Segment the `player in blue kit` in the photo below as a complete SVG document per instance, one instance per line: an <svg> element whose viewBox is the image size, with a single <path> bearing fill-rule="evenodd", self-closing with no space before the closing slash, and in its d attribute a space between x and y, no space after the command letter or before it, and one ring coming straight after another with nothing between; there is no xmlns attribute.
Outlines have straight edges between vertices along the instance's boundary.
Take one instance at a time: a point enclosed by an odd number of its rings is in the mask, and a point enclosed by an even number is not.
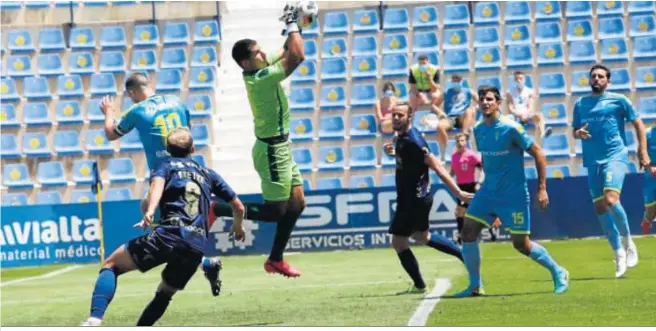
<svg viewBox="0 0 656 331"><path fill-rule="evenodd" d="M644 176L644 190L643 190L645 210L645 215L641 225L644 234L649 234L652 229L652 224L656 218L656 166L653 162L645 169ZM652 128L647 129L646 134L647 147L650 160L656 160L656 135L652 126Z"/></svg>
<svg viewBox="0 0 656 331"><path fill-rule="evenodd" d="M398 254L401 264L413 281L414 286L405 293L426 293L427 287L420 273L418 262L409 247L409 237L413 238L418 244L424 244L437 250L455 256L462 261L462 255L459 247L449 239L436 233L430 234L429 229L429 216L433 201L433 193L430 189L429 169L435 171L448 188L461 200L468 201L472 199L473 194L462 191L438 159L431 153L425 140L420 132L412 126L412 111L409 105L405 103L399 103L393 108L392 119L392 125L397 135L394 144L389 143L384 146L387 154L396 156L396 171L397 205L395 214L388 232L392 235L392 246Z"/></svg>
<svg viewBox="0 0 656 331"><path fill-rule="evenodd" d="M87 326L99 326L116 291L118 276L136 269L144 272L163 264L167 264L162 273L162 278L154 298L145 309L138 321L137 326L151 326L162 316L174 294L183 289L194 274L202 260L206 248L209 235L209 225L208 218L212 194L229 203L233 210L234 221L232 230L237 240L243 240L245 234L243 226L244 206L229 185L214 171L201 166L190 158L194 150L192 137L186 127L172 130L167 139L167 150L171 157L162 161L152 172L148 207L141 222L135 224L147 230L153 222L155 211L158 206L161 214L159 222L150 233L131 240L117 249L105 262L98 276L92 296L90 318L82 325Z"/></svg>
<svg viewBox="0 0 656 331"><path fill-rule="evenodd" d="M124 112L119 122L115 123L113 116L114 111L113 107L114 103L113 98L107 97L103 98L100 107L105 115L104 130L108 140L112 141L119 139L132 130L136 129L141 140L149 169L154 172L158 164L169 157L166 148L166 137L173 129L191 126L189 112L185 104L177 96L161 96L154 93L150 81L144 73L133 73L126 79L125 90L127 94L135 104ZM210 284L213 295L218 295L219 287L219 272L221 268L220 260L206 258L201 265ZM143 199L141 207L144 214L147 207L147 200Z"/></svg>
<svg viewBox="0 0 656 331"><path fill-rule="evenodd" d="M497 87L483 86L478 89L480 104L479 108L484 118L475 125L474 132L477 147L482 156L485 179L468 208L462 235L463 242L462 251L466 268L469 275L469 287L455 296L458 297L475 296L484 294L480 270L481 258L478 238L483 228L489 228L498 217L511 235L514 248L551 272L556 295L568 290L569 275L567 271L553 260L545 248L539 244L530 240L530 198L524 170L524 152L529 153L535 160L538 173L538 185L537 200L542 209L547 208L549 200L546 188L546 159L541 149L526 132L522 125L500 113L501 97Z"/></svg>
<svg viewBox="0 0 656 331"><path fill-rule="evenodd" d="M638 157L641 167L646 169L650 164L646 143L645 128L634 107L628 98L619 94L607 92L611 77L609 69L602 65L594 65L590 71L590 83L592 94L578 99L574 106L572 126L574 139L582 139L583 164L588 170L588 185L600 223L615 254L616 269L615 276L622 277L628 268L636 266L638 262L638 254L637 249L631 238L627 215L620 201L620 196L625 176L629 170L628 166L629 160L625 134L625 122L631 122L635 128L638 141Z"/></svg>

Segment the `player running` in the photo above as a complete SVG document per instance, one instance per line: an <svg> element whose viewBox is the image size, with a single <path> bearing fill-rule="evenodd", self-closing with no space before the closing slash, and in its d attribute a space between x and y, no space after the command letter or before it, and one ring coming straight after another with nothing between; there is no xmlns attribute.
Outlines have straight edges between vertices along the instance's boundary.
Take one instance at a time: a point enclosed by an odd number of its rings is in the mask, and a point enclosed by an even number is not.
<svg viewBox="0 0 656 331"><path fill-rule="evenodd" d="M459 247L449 239L436 233L430 234L429 229L429 216L433 201L433 194L430 190L429 169L435 171L448 188L460 199L470 201L474 194L466 193L459 189L457 185L437 158L431 153L425 140L420 132L412 126L412 111L409 105L405 103L399 103L393 108L392 121L393 128L397 135L394 139L394 143L387 143L384 147L387 154L396 156L396 170L397 208L388 232L392 235L392 246L397 253L403 267L414 282L413 286L407 293L426 293L427 287L420 273L418 262L409 247L409 237L413 238L418 244L424 244L437 250L455 256L462 261L462 254Z"/></svg>
<svg viewBox="0 0 656 331"><path fill-rule="evenodd" d="M310 17L302 10L318 10L314 1L285 6L281 19L286 25L287 39L283 50L267 56L255 40L243 39L235 43L232 50L232 57L243 70L243 76L254 120L256 141L252 150L254 166L261 180L262 193L265 203L260 205L247 207L247 218L256 220L277 222L275 237L269 257L263 266L267 273L278 273L288 277L297 277L302 274L283 259L283 252L295 225L305 207L305 202L302 178L298 167L292 159L291 144L289 140L290 111L287 98L281 84L304 60L304 50L299 23L299 16ZM224 217L229 211L220 205L216 205L215 214Z"/></svg>
<svg viewBox="0 0 656 331"><path fill-rule="evenodd" d="M482 155L485 180L471 202L467 212L463 230L463 244L462 249L465 265L469 275L469 287L455 297L475 296L484 294L480 270L481 258L478 237L482 229L490 227L497 216L510 232L514 248L550 271L554 284L556 295L568 290L569 273L554 261L544 247L529 238L531 221L530 208L530 199L527 182L524 172L524 150L534 158L538 172L538 187L537 198L540 208L546 209L549 202L546 186L546 159L541 149L518 123L500 113L501 98L499 90L492 86L481 86L478 91L483 119L476 124L474 131L477 146Z"/></svg>
<svg viewBox="0 0 656 331"><path fill-rule="evenodd" d="M108 141L116 140L136 128L142 143L148 166L152 173L160 162L165 161L169 156L166 150L166 137L172 130L182 127L190 127L190 116L186 105L176 96L169 95L165 96L156 95L153 90L149 79L144 73L133 73L126 79L125 90L127 94L135 104L124 112L119 122L115 123L113 116L115 103L113 97L105 97L101 102L100 107L105 116L104 129ZM219 290L219 273L221 266L219 259L204 259L202 265L205 276L210 284L213 295L217 297ZM143 199L141 205L142 212L145 213L147 205L147 200Z"/></svg>
<svg viewBox="0 0 656 331"><path fill-rule="evenodd" d="M645 215L641 225L644 234L649 234L652 229L652 224L656 218L656 166L653 162L645 169L644 176L645 183L644 184L644 192L643 190L645 209ZM647 147L650 160L656 160L656 134L652 128L647 129L646 134Z"/></svg>
<svg viewBox="0 0 656 331"><path fill-rule="evenodd" d="M208 216L212 194L229 203L233 210L234 221L232 230L237 240L243 240L245 234L243 224L244 208L240 200L227 183L215 172L199 165L189 157L194 152L193 139L187 128L173 129L167 139L167 149L171 157L159 163L152 173L147 210L141 222L134 225L147 229L152 225L155 211L158 206L161 214L159 222L150 233L131 240L117 249L104 263L96 281L92 297L90 317L82 326L100 326L106 310L116 291L118 276L137 269L143 273L165 263L166 265L162 272L162 279L152 300L146 307L137 323L138 326L152 326L165 312L174 294L183 289L196 271L203 257L209 236L209 227Z"/></svg>
<svg viewBox="0 0 656 331"><path fill-rule="evenodd" d="M590 71L590 83L592 94L578 99L574 106L572 126L574 138L582 140L583 164L588 170L588 185L600 223L615 254L616 269L615 277L623 277L628 267L635 267L639 261L637 249L631 237L627 215L620 201L620 196L625 176L629 170L628 166L629 160L625 134L625 121L631 122L635 128L638 141L638 156L641 167L647 169L650 165L650 159L647 150L645 127L636 110L628 98L619 94L606 92L611 76L609 69L602 65L593 65ZM620 233L623 238L620 242Z"/></svg>

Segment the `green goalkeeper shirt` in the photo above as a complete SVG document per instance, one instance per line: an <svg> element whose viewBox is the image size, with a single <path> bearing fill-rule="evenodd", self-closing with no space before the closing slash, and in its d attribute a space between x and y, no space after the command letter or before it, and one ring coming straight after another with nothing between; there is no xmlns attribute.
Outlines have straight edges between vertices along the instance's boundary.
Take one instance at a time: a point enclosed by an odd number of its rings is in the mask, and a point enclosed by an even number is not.
<svg viewBox="0 0 656 331"><path fill-rule="evenodd" d="M267 56L267 60L270 65L255 72L244 72L243 76L245 83L248 97L254 119L255 134L257 138L264 139L289 133L289 128L290 112L287 98L280 83L286 78L280 55L275 54Z"/></svg>

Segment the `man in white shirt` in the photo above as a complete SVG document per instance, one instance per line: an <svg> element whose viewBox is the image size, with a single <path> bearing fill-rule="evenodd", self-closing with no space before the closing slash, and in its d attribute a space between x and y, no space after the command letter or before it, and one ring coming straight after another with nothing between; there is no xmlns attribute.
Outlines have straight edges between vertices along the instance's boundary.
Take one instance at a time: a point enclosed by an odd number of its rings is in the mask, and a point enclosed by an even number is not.
<svg viewBox="0 0 656 331"><path fill-rule="evenodd" d="M519 70L514 73L514 86L510 86L508 91L506 94L507 103L510 114L514 115L519 122L525 125L526 123L531 122L537 127L537 131L535 133L536 140L541 144L542 137L550 135L553 129L549 128L545 128L545 124L543 116L541 112L535 110L536 101L537 97L534 93L533 89L525 86L526 78L525 74Z"/></svg>

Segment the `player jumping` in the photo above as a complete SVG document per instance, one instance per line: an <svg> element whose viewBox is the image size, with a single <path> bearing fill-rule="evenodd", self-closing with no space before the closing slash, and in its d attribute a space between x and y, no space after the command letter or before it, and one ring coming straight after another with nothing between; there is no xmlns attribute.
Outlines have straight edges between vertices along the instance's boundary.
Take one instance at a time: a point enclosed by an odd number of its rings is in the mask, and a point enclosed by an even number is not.
<svg viewBox="0 0 656 331"><path fill-rule="evenodd" d="M463 232L463 244L462 249L465 265L469 275L469 287L456 295L457 297L474 296L484 294L480 270L481 259L478 238L482 229L490 227L497 216L510 232L514 248L550 271L554 284L556 295L568 290L569 273L554 261L544 247L529 238L531 221L530 212L530 197L524 171L524 151L528 152L535 160L538 173L538 184L537 201L542 209L547 208L549 201L546 186L546 159L541 149L528 135L521 125L500 113L501 97L497 88L492 86L481 86L478 91L480 101L480 109L484 118L475 125L474 132L477 146L482 155L485 180L471 202L467 212Z"/></svg>
<svg viewBox="0 0 656 331"><path fill-rule="evenodd" d="M427 289L420 272L418 262L409 247L409 237L413 238L418 244L424 244L437 250L455 256L462 261L462 254L459 247L449 239L436 233L430 234L429 229L429 216L433 202L433 194L430 190L429 169L435 171L448 188L460 199L467 201L471 200L473 194L462 192L438 159L431 153L425 140L420 132L412 126L412 111L409 105L404 103L399 103L393 108L392 121L393 128L397 134L394 144L388 142L384 147L387 154L396 156L396 170L397 208L388 232L392 235L392 246L397 253L403 267L415 284L407 293L424 293Z"/></svg>
<svg viewBox="0 0 656 331"><path fill-rule="evenodd" d="M644 234L649 234L652 229L652 224L656 218L656 165L652 162L646 169L644 173L644 192L643 190L645 209L645 215L641 225ZM656 133L653 132L653 128L649 128L646 133L646 137L648 152L650 160L656 160Z"/></svg>
<svg viewBox="0 0 656 331"><path fill-rule="evenodd" d="M588 170L588 185L600 223L615 254L616 269L615 277L623 277L628 267L635 267L639 261L637 249L631 237L627 215L620 201L620 196L625 176L629 170L628 166L629 160L625 134L625 121L633 122L638 140L638 156L641 168L649 169L650 160L647 150L645 127L636 110L628 98L619 94L606 92L611 76L609 69L602 65L594 65L590 71L590 83L592 94L578 99L574 107L572 126L575 139L582 139L583 164ZM623 238L621 243L620 234Z"/></svg>
<svg viewBox="0 0 656 331"><path fill-rule="evenodd" d="M99 326L116 291L118 276L137 269L143 273L162 264L167 264L162 273L162 279L152 300L146 307L137 323L138 326L152 326L165 312L173 296L178 290L182 290L194 274L201 262L210 235L208 217L212 194L229 203L233 210L234 221L232 230L237 240L243 240L245 234L243 227L244 208L240 200L227 183L214 171L200 166L190 158L194 150L192 137L186 127L172 130L167 139L167 149L171 157L159 163L152 173L147 210L141 222L134 225L146 229L150 227L153 221L155 211L158 206L161 214L159 223L150 233L131 240L117 249L104 263L96 281L92 297L90 317L82 326Z"/></svg>

